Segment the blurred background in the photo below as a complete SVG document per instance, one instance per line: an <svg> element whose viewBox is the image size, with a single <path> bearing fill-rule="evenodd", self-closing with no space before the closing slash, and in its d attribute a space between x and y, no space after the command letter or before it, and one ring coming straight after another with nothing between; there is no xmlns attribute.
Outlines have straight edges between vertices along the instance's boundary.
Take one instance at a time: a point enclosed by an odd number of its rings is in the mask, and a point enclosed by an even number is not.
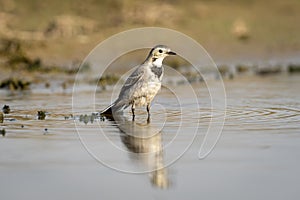
<svg viewBox="0 0 300 200"><path fill-rule="evenodd" d="M227 64L267 62L288 63L296 61L300 51L300 27L298 23L300 16L300 2L296 0L267 0L263 1L255 0L191 0L187 1L181 0L128 1L116 0L70 0L60 1L56 0L48 1L30 0L26 1L20 0L0 0L0 37L1 69L6 66L7 57L19 48L31 59L41 62L46 65L64 66L79 62L100 42L114 34L133 28L148 26L154 26L170 28L181 32L193 38L204 47L217 63Z"/></svg>
<svg viewBox="0 0 300 200"><path fill-rule="evenodd" d="M143 199L237 199L300 199L299 189L300 159L300 139L299 135L300 113L299 73L300 69L300 0L155 0L151 1L115 0L0 0L0 105L2 109L0 113L0 199L92 199L137 199L139 195ZM137 50L124 55L113 61L109 68L111 72L101 77L91 78L93 64L82 61L96 45L113 35L129 29L153 26L174 29L191 37L204 47L216 63L220 73L214 72L209 80L211 88L197 72L184 67L190 63L178 56L167 58L164 63L173 67L188 79L181 78L168 81L169 75L166 70L164 81L180 92L174 93L165 86L156 98L158 103L151 108L153 119L149 125L135 126L138 134L143 128L149 132L163 126L162 132L152 139L145 141L126 136L124 127L116 128L115 124L90 112L91 106L99 112L110 104L112 92L121 75L144 60L149 49ZM147 165L160 166L178 152L186 151L183 157L171 166L150 174L135 175L116 172L98 163L85 151L76 134L79 129L87 135L111 163L131 168ZM221 139L212 153L204 160L198 160L197 155L213 115L222 123L223 110L216 107L216 116L212 111L211 93L220 94L221 84L226 88L226 120ZM99 124L114 143L137 154L125 156L111 151L111 145L99 131ZM152 160L138 158L139 148L145 151L154 148L159 150ZM195 136L191 127L198 127L197 138L187 152L185 143ZM181 105L188 114L182 115L174 95L185 94ZM75 76L81 77L77 95L73 89ZM193 103L194 97L189 90L190 84L196 92L198 104ZM137 118L142 121L146 111L142 108ZM79 101L78 111L73 110L74 99ZM175 137L170 149L161 149ZM87 101L97 99L95 107ZM129 127L135 124L128 120ZM156 188L169 189L165 192ZM94 84L99 86L95 92Z"/></svg>

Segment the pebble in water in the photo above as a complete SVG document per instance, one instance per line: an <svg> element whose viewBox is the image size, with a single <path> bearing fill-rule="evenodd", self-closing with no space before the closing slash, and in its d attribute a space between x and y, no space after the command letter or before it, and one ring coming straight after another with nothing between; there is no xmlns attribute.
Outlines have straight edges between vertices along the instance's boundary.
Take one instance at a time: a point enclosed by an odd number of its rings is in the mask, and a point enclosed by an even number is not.
<svg viewBox="0 0 300 200"><path fill-rule="evenodd" d="M10 109L9 105L4 105L2 109L3 113L5 114L9 114L10 113Z"/></svg>
<svg viewBox="0 0 300 200"><path fill-rule="evenodd" d="M74 118L72 114L64 116L64 118L65 120L72 119Z"/></svg>
<svg viewBox="0 0 300 200"><path fill-rule="evenodd" d="M38 120L45 120L46 115L46 111L38 111Z"/></svg>

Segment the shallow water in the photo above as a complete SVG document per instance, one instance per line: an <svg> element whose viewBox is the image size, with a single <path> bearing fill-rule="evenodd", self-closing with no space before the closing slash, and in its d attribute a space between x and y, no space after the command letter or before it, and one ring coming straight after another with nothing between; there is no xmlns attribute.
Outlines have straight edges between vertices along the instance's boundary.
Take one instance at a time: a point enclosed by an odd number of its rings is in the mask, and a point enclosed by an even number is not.
<svg viewBox="0 0 300 200"><path fill-rule="evenodd" d="M5 120L1 127L6 129L6 136L0 139L0 199L68 199L178 199L299 199L300 169L300 95L299 90L300 76L281 75L277 76L257 77L251 76L225 81L227 104L225 123L220 140L209 156L202 160L198 159L199 150L209 126L212 115L222 121L222 110L212 110L208 91L204 82L192 85L197 94L190 94L186 85L176 86L178 99L168 89L162 89L151 108L151 122L147 124L146 110L138 109L136 121L132 123L130 113L126 111L123 116L116 116L116 121L102 120L98 118L86 124L79 120L81 115L91 115L90 106L86 102L85 97L93 93L93 88L83 87L78 97L81 106L72 113L72 90L33 89L31 93L24 96L7 96L5 91L1 91L1 105L9 104L13 112L5 116ZM97 108L102 109L109 104L111 91L96 93ZM46 120L37 120L36 114L38 110L47 110Z"/></svg>

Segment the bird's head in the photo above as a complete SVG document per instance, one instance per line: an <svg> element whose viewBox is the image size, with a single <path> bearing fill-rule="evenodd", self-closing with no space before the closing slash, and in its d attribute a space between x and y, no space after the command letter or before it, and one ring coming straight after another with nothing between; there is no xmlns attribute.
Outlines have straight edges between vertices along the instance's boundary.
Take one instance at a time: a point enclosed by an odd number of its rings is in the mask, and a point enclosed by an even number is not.
<svg viewBox="0 0 300 200"><path fill-rule="evenodd" d="M176 53L172 52L170 48L164 45L158 45L153 48L152 49L149 54L145 62L151 63L151 64L155 66L160 67L162 66L162 62L165 57L172 55L176 55Z"/></svg>
<svg viewBox="0 0 300 200"><path fill-rule="evenodd" d="M150 52L150 55L153 59L154 60L161 58L162 59L168 56L172 55L176 55L176 53L171 51L172 50L168 47L164 45L159 45L155 46Z"/></svg>

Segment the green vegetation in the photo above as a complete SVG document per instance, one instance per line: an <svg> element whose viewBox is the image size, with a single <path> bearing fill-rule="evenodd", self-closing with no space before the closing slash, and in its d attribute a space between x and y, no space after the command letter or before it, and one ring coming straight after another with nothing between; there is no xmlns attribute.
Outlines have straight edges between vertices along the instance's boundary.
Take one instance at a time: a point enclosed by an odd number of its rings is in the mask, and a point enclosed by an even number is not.
<svg viewBox="0 0 300 200"><path fill-rule="evenodd" d="M291 73L297 73L295 72L299 73L300 71L300 65L298 64L299 65L294 64L290 64L288 67L288 71Z"/></svg>
<svg viewBox="0 0 300 200"><path fill-rule="evenodd" d="M15 91L17 90L24 91L22 90L27 90L31 89L29 87L31 83L32 82L21 80L23 79L12 78L7 79L2 81L0 81L0 89L7 89L11 91Z"/></svg>

